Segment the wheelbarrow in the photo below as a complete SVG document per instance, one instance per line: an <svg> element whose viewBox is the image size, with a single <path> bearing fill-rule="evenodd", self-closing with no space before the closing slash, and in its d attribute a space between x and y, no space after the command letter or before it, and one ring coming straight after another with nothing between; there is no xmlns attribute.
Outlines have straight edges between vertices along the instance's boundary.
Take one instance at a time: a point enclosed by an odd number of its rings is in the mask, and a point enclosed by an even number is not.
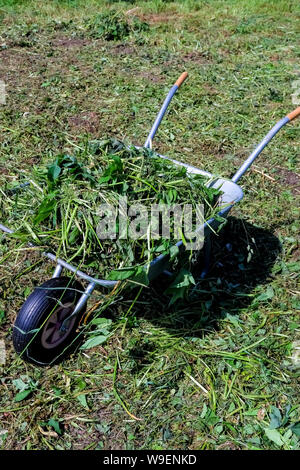
<svg viewBox="0 0 300 470"><path fill-rule="evenodd" d="M42 255L51 260L55 265L52 278L35 289L29 296L19 311L13 327L13 342L15 350L25 361L41 366L51 365L60 361L70 353L77 337L79 323L85 314L88 300L96 287L115 289L119 281L100 279L89 275L50 252L44 252ZM243 198L243 191L237 183L261 152L281 128L300 114L300 106L279 121L275 125L259 144L230 180L217 177L208 172L175 160L163 155L159 156L187 169L187 172L202 175L209 179L209 186L220 190L221 194L218 201L220 210L218 215L225 219L233 206ZM158 114L144 145L145 148L152 148L152 142L164 115L175 93L186 79L188 75L185 71L171 88ZM200 228L204 234L204 256L205 264L202 274L203 278L209 269L210 247L210 241L211 233L217 229L220 223L220 217L214 217L207 221ZM170 259L169 255L163 254L153 260L147 267L147 274L149 283L163 273L168 273ZM9 228L0 223L0 230L9 234L14 232ZM184 251L185 247L182 240L176 244L180 252ZM62 276L63 270L72 273L72 277ZM85 289L77 278L87 282Z"/></svg>

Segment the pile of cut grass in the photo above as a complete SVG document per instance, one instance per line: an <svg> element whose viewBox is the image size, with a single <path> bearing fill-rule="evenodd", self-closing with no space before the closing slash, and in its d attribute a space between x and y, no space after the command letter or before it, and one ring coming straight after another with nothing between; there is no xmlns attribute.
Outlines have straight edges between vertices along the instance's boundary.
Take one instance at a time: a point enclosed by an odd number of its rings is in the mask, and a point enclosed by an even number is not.
<svg viewBox="0 0 300 470"><path fill-rule="evenodd" d="M110 275L110 279L125 279L138 280L147 284L144 267L161 254L169 255L176 242L181 240L186 243L185 234L177 230L175 215L171 208L174 204L183 209L185 204L190 204L196 212L198 204L204 205L204 216L206 220L217 215L220 209L218 202L220 191L207 185L208 179L201 175L188 173L186 169L158 156L151 149L129 147L113 138L100 141L92 141L75 156L60 155L47 167L35 167L29 179L31 183L20 191L16 187L4 188L2 202L2 211L8 225L14 228L13 236L22 241L45 247L60 256L92 273L96 273L106 278L111 270L116 269ZM158 235L161 231L159 226L154 233L151 226L150 207L154 204L170 209L170 237L164 238ZM121 201L126 202L127 207L135 210L134 219L137 229L134 236L127 236L133 218L127 217L126 225L122 230L120 220L117 216ZM105 237L99 228L101 223L103 228L103 215L112 225ZM172 250L172 257L176 258L179 250ZM108 213L108 206L112 207L112 213Z"/></svg>

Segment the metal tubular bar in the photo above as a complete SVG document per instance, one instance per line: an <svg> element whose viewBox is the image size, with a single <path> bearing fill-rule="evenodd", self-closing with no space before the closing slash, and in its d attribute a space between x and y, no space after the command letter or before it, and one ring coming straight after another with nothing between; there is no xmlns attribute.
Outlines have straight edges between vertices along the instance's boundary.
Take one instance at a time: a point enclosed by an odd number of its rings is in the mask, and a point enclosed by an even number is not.
<svg viewBox="0 0 300 470"><path fill-rule="evenodd" d="M60 277L60 275L62 271L63 267L59 264L58 264L55 269L53 273L52 278L56 278Z"/></svg>
<svg viewBox="0 0 300 470"><path fill-rule="evenodd" d="M96 286L96 283L92 282L90 282L85 291L80 298L72 314L72 316L79 312L87 302L88 300L88 299L94 290Z"/></svg>
<svg viewBox="0 0 300 470"><path fill-rule="evenodd" d="M247 159L234 175L231 180L236 183L243 175L249 168L262 151L271 140L284 125L290 121L290 118L286 116L286 117L277 122L273 128L269 132L259 144Z"/></svg>
<svg viewBox="0 0 300 470"><path fill-rule="evenodd" d="M97 279L90 276L79 270L75 267L61 259L56 257L54 254L50 253L43 253L43 257L44 256L60 265L79 276L81 278L91 283L93 283L106 287L114 287L117 283L119 281L113 281Z"/></svg>
<svg viewBox="0 0 300 470"><path fill-rule="evenodd" d="M0 223L0 230L6 233L12 234L13 232L14 231L5 226Z"/></svg>
<svg viewBox="0 0 300 470"><path fill-rule="evenodd" d="M158 114L149 134L145 142L144 147L147 148L151 148L152 141L164 116L167 109L174 95L178 89L186 79L188 76L187 72L183 72L179 78L177 80L170 90Z"/></svg>
<svg viewBox="0 0 300 470"><path fill-rule="evenodd" d="M151 148L151 144L154 137L162 120L169 105L172 99L178 88L178 87L175 83L171 89L168 94L159 112L155 121L147 138L144 145L145 148Z"/></svg>
<svg viewBox="0 0 300 470"><path fill-rule="evenodd" d="M91 282L87 287L77 303L74 310L71 315L70 315L66 318L64 320L60 328L63 331L67 322L72 318L75 316L83 309L96 286L96 282Z"/></svg>
<svg viewBox="0 0 300 470"><path fill-rule="evenodd" d="M92 282L98 285L105 287L114 287L117 283L117 281L113 281L97 279L90 276L79 270L75 267L61 259L56 257L54 254L45 252L41 254L54 262L58 265L57 266L54 272L53 277L58 277L54 276L55 272L59 269L58 266L65 268L70 271L74 273L79 277L89 282ZM3 225L0 223L0 230L6 233L12 234L14 231ZM30 243L28 245L33 247L37 245Z"/></svg>

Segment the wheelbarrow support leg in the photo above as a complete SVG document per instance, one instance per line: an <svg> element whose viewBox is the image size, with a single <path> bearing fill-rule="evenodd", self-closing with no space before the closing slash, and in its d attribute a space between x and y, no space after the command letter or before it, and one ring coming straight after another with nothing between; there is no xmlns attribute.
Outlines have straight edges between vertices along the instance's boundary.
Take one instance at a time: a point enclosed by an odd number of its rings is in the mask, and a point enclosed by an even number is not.
<svg viewBox="0 0 300 470"><path fill-rule="evenodd" d="M89 298L94 290L96 286L96 283L92 282L87 286L87 287L84 292L81 296L77 304L76 305L74 310L70 316L66 318L62 324L60 328L63 332L66 327L67 322L68 322L81 311L88 301Z"/></svg>
<svg viewBox="0 0 300 470"><path fill-rule="evenodd" d="M55 278L60 277L63 267L59 264L58 264L55 269L53 273L52 278Z"/></svg>

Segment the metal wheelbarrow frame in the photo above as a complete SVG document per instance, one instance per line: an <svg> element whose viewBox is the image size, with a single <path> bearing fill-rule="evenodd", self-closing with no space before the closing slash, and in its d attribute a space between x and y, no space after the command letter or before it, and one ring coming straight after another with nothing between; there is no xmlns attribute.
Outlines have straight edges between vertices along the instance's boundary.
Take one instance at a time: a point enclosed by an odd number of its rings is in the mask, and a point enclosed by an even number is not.
<svg viewBox="0 0 300 470"><path fill-rule="evenodd" d="M56 266L51 279L35 290L24 303L15 321L13 333L13 339L16 352L22 356L25 361L40 365L49 365L59 361L65 356L70 342L85 311L89 297L97 286L115 288L120 281L112 281L90 276L52 253L46 251L42 255L54 262ZM237 183L266 146L282 127L300 115L300 106L279 121L275 125L257 146L237 171L231 179L216 178L210 173L195 167L158 154L161 158L170 160L176 165L185 167L188 172L203 175L209 179L209 186L219 189L222 193L219 202L220 210L218 214L225 219L233 206L243 198L243 191ZM175 83L170 90L158 114L144 145L145 149L152 147L152 142L164 115L174 95L188 75L185 71ZM202 277L206 276L209 266L211 229L216 230L220 222L213 217L198 228L204 231L204 254L205 264ZM167 272L170 256L163 254L154 259L147 268L147 274L150 282L162 273ZM88 283L85 289L76 281L61 276L63 269ZM53 325L56 321L53 335L56 339L53 344L47 343L47 333L52 327L48 320L55 317ZM42 320L39 328L32 328L31 319L36 313L40 313ZM0 230L11 235L14 231L0 223ZM184 249L183 241L179 241L177 245L180 251ZM32 352L32 346L38 339L39 347ZM47 318L43 312L38 312L47 305ZM47 304L47 300L53 297L54 303ZM69 298L65 298L65 293L69 294ZM53 356L53 351L60 353Z"/></svg>

